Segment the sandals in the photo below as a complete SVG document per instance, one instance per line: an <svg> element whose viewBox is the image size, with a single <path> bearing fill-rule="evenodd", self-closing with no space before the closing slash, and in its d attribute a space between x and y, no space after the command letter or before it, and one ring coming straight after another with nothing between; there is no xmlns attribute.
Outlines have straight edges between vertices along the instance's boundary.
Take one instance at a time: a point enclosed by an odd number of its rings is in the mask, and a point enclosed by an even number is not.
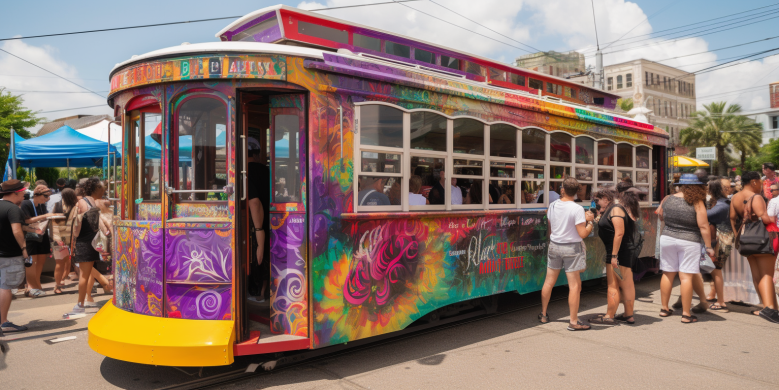
<svg viewBox="0 0 779 390"><path fill-rule="evenodd" d="M713 311L716 311L725 313L729 312L729 310L726 306L722 306L716 303L709 305L709 309Z"/></svg>
<svg viewBox="0 0 779 390"><path fill-rule="evenodd" d="M576 321L578 323L574 324L569 323L567 330L572 331L580 331L592 329L589 325L584 324L580 321Z"/></svg>
<svg viewBox="0 0 779 390"><path fill-rule="evenodd" d="M633 316L627 316L626 317L624 313L613 318L617 321L624 322L630 325L631 325L635 324L635 320Z"/></svg>
<svg viewBox="0 0 779 390"><path fill-rule="evenodd" d="M38 289L31 289L25 293L25 295L32 298L36 298L47 295L45 291Z"/></svg>
<svg viewBox="0 0 779 390"><path fill-rule="evenodd" d="M660 317L668 317L672 315L674 311L675 310L669 309L670 310L661 309L660 313Z"/></svg>
<svg viewBox="0 0 779 390"><path fill-rule="evenodd" d="M63 289L64 285L56 285L53 291L53 292L55 295L59 295L64 294L62 290L62 287Z"/></svg>
<svg viewBox="0 0 779 390"><path fill-rule="evenodd" d="M543 313L539 313L538 316L538 320L543 324L549 323L550 321L550 320L548 315L543 315Z"/></svg>
<svg viewBox="0 0 779 390"><path fill-rule="evenodd" d="M698 318L697 317L693 315L689 316L685 315L682 315L682 320L680 321L684 324L696 323L698 322Z"/></svg>
<svg viewBox="0 0 779 390"><path fill-rule="evenodd" d="M618 324L614 318L598 317L594 318L592 318L588 320L590 323L602 325L609 325L613 326Z"/></svg>

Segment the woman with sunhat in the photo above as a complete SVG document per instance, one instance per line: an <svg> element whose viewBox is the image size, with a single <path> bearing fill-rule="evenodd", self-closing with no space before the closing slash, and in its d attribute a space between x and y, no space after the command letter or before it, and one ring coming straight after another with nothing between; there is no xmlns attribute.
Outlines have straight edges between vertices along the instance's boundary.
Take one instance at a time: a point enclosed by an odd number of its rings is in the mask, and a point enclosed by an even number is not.
<svg viewBox="0 0 779 390"><path fill-rule="evenodd" d="M660 239L660 268L663 272L661 283L661 317L669 317L674 312L668 306L674 281L678 273L681 282L682 314L682 323L694 323L698 321L697 317L691 314L691 307L693 288L693 279L695 275L700 273L701 241L705 246L706 254L711 257L716 256L712 246L706 207L705 202L707 191L706 184L700 181L695 174L682 174L678 183L681 191L667 197L661 204L658 214L665 224Z"/></svg>

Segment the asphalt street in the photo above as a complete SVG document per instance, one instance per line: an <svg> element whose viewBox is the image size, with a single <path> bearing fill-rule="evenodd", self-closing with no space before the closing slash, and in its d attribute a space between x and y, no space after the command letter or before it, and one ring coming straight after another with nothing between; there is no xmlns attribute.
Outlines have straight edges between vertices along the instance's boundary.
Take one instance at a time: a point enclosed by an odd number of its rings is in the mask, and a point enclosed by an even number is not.
<svg viewBox="0 0 779 390"><path fill-rule="evenodd" d="M397 340L277 370L247 380L220 386L225 389L413 389L436 388L464 389L483 388L571 388L582 389L610 387L650 388L679 387L776 389L779 385L779 373L775 351L779 348L779 326L748 314L749 308L731 305L729 313L704 313L697 324L681 324L679 313L669 318L659 318L659 278L651 277L637 283L636 325L604 326L581 332L566 331L567 303L563 298L550 304L552 323L544 325L537 323L538 305L489 318ZM10 346L0 378L0 388L7 389L77 388L102 389L152 389L177 384L244 367L258 358L238 359L233 366L198 369L148 366L123 362L101 356L87 346L86 326L91 314L84 318L66 321L59 318L75 303L74 285L66 290L68 294L35 299L20 297L12 303L11 321L30 326L30 332L6 336L3 340ZM582 318L587 319L605 312L605 290L594 290L582 296ZM525 295L505 294L501 299L501 309L522 308L538 302L538 294ZM567 287L555 289L555 297L567 296ZM105 303L110 296L97 294L96 301ZM51 340L71 336L76 339L55 343Z"/></svg>

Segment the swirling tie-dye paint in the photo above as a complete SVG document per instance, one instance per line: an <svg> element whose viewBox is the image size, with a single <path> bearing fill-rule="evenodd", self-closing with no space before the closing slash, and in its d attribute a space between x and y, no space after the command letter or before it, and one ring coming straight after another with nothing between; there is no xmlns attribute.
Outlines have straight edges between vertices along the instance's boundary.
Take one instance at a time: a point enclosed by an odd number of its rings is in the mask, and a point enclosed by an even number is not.
<svg viewBox="0 0 779 390"><path fill-rule="evenodd" d="M271 217L271 276L272 280L271 289L271 332L279 334L288 334L308 337L308 321L305 249L305 214L273 213Z"/></svg>
<svg viewBox="0 0 779 390"><path fill-rule="evenodd" d="M141 230L138 235L139 249L138 257L137 278L135 294L134 311L137 313L155 316L162 316L163 282L163 230L159 227L153 227L153 228Z"/></svg>

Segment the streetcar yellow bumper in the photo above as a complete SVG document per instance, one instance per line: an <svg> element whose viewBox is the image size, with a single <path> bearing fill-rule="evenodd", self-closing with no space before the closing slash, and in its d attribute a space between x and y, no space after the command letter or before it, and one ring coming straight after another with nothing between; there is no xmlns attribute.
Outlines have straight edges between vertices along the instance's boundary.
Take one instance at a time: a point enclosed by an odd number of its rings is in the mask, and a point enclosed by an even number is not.
<svg viewBox="0 0 779 390"><path fill-rule="evenodd" d="M117 308L109 301L88 323L88 342L90 347L99 354L119 360L152 365L177 366L213 366L228 365L234 362L233 347L235 339L233 321L215 320L190 320L156 317L131 313Z"/></svg>

